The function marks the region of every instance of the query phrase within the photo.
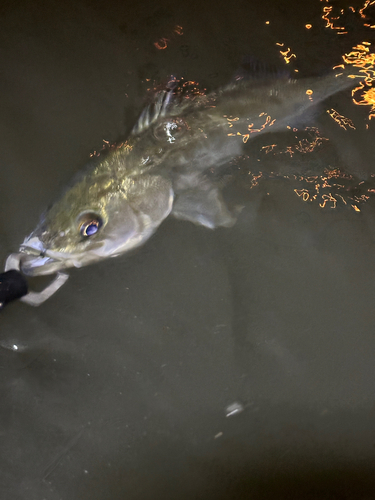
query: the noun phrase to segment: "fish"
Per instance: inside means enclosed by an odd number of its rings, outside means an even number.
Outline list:
[[[213,229],[219,227],[232,227],[239,215],[225,204],[220,187],[206,174],[210,169],[219,167],[241,154],[246,139],[282,130],[303,120],[308,110],[334,94],[354,85],[347,70],[338,76],[334,72],[322,77],[293,79],[284,73],[271,72],[247,78],[240,72],[229,85],[209,93],[182,93],[176,79],[172,78],[163,90],[156,92],[152,102],[147,105],[126,140],[110,148],[106,153],[91,159],[88,165],[78,174],[56,202],[45,212],[37,226],[20,246],[22,273],[31,276],[48,275],[72,268],[77,268],[119,256],[145,243],[167,217],[171,216]]]

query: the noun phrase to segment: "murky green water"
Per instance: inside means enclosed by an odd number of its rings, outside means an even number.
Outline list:
[[[355,129],[343,130],[323,109],[310,119],[325,141],[311,153],[287,152],[289,139],[279,134],[249,146],[246,158],[240,161],[238,180],[227,194],[245,206],[235,227],[210,231],[187,222],[167,220],[147,244],[132,254],[73,272],[62,289],[38,309],[17,302],[7,307],[0,316],[1,424],[0,496],[3,500],[242,499],[364,499],[375,498],[374,378],[375,320],[374,202],[339,202],[312,200],[303,201],[303,182],[290,179],[291,174],[321,173],[326,168],[340,168],[371,184],[375,155],[374,124],[367,119],[371,108],[353,105],[349,92],[333,96],[325,106],[352,120]],[[289,66],[301,75],[322,74],[363,41],[374,42],[374,30],[374,6],[368,5],[366,20],[358,11],[364,3],[337,2],[327,16],[340,30],[325,28],[323,8],[331,6],[328,2],[194,2],[88,2],[5,2],[0,9],[0,207],[0,256],[2,263],[33,228],[40,214],[104,139],[112,142],[129,131],[142,108],[147,88],[173,74],[196,82],[210,90],[229,82],[244,54],[272,63],[280,61],[280,50],[296,54]],[[263,181],[253,188],[247,171],[280,172],[281,178]],[[276,143],[278,148],[268,153],[260,148]]]

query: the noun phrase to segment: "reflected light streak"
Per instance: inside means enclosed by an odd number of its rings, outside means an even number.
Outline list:
[[[343,26],[339,26],[335,23],[342,18],[341,17],[344,13],[344,9],[331,5],[335,2],[329,2],[329,0],[325,0],[325,2],[330,4],[323,7],[323,13],[322,18],[326,23],[325,27],[336,31],[337,34],[345,34],[349,32],[343,30],[347,29]],[[365,0],[363,6],[357,10],[352,6],[348,6],[347,9],[352,13],[358,12],[359,16],[363,21],[368,20],[368,13],[364,11],[371,7],[375,5],[375,0]],[[364,22],[363,25],[364,26],[371,29],[375,29],[375,24],[369,24],[368,22]]]
[[[319,176],[306,177],[302,176],[294,176],[292,177],[300,182],[315,183],[311,188],[294,189],[294,192],[305,202],[319,201],[319,208],[336,208],[339,202],[352,207],[356,212],[360,212],[358,204],[363,203],[370,199],[370,194],[375,193],[375,189],[370,187],[366,188],[365,181],[361,181],[354,185],[354,178],[350,175],[346,174],[338,168],[330,170],[326,169],[323,175]],[[284,178],[292,178],[289,176],[284,176]],[[365,192],[360,193],[361,189]]]
[[[347,127],[354,129],[356,129],[356,128],[353,123],[350,119],[340,114],[335,110],[333,108],[329,110],[327,110],[327,112],[334,121],[342,128],[346,130],[347,130]]]
[[[319,201],[319,208],[329,208],[333,209],[337,207],[338,202],[342,202],[345,205],[349,205],[344,196],[350,201],[349,204],[355,211],[359,212],[358,203],[366,202],[369,198],[367,194],[356,195],[352,195],[351,191],[359,188],[359,186],[365,182],[361,181],[357,186],[348,186],[346,181],[353,181],[352,177],[345,174],[338,169],[326,170],[322,176],[315,176],[310,179],[301,175],[298,179],[299,182],[315,182],[314,187],[310,188],[294,189],[294,192],[305,202]],[[341,181],[340,183],[332,182],[332,179]],[[370,188],[366,191],[370,193]],[[337,191],[344,192],[341,194]]]
[[[370,106],[371,109],[369,115],[369,119],[375,118],[375,89],[371,86],[375,80],[375,53],[370,51],[371,42],[363,42],[355,46],[351,52],[343,55],[343,59],[346,65],[351,65],[358,69],[359,76],[365,80],[359,83],[357,87],[352,90],[352,94],[353,102],[357,105],[363,105]]]
[[[331,15],[332,13],[333,7],[334,6],[331,5],[323,7],[323,12],[322,19],[326,22],[326,26],[324,27],[334,30],[341,31],[345,30],[345,26],[335,26],[333,21],[336,21],[341,18],[338,16],[335,17]]]
[[[313,92],[313,90],[309,89],[307,91],[306,89],[306,94],[311,102],[312,100],[313,102],[313,96],[312,98]]]
[[[259,117],[265,116],[265,120],[263,124],[261,124],[259,128],[254,128],[254,123],[249,124],[247,128],[248,133],[242,133],[238,131],[235,133],[233,132],[226,135],[230,137],[237,136],[241,136],[244,143],[248,141],[250,134],[257,133],[261,132],[263,130],[267,127],[271,127],[275,123],[276,119],[272,119],[272,117],[264,112],[259,114]],[[239,121],[239,117],[229,118],[225,116],[228,122],[229,129],[233,127],[233,123]]]
[[[175,38],[175,34],[179,36],[183,35],[183,27],[179,25],[176,25],[173,29],[172,33],[170,38],[164,37],[161,38],[153,44],[158,50],[165,50],[168,46],[168,44],[171,40],[171,38]]]
[[[364,14],[364,11],[370,6],[375,4],[375,0],[366,0],[363,7],[358,11],[362,19],[366,19],[367,15],[368,14]],[[371,25],[366,23],[363,25],[372,29],[375,29],[375,25]]]
[[[295,53],[291,53],[291,49],[289,48],[285,51],[280,51],[280,53],[283,57],[286,64],[289,64],[291,59],[294,58],[296,58],[296,54]]]
[[[254,127],[254,124],[253,123],[248,125],[248,130],[250,134],[252,133],[256,133],[262,131],[267,126],[271,127],[274,123],[275,123],[276,119],[272,119],[270,115],[267,115],[266,120],[261,126],[260,128],[256,129],[252,128]]]
[[[275,144],[270,144],[272,145],[263,146],[262,149],[267,154],[271,152],[277,145]]]
[[[296,196],[302,197],[303,201],[307,202],[310,196],[309,192],[305,189],[300,189],[302,190],[296,189],[294,189],[294,192],[298,195]]]
[[[288,64],[289,64],[291,59],[294,58],[296,58],[296,54],[291,52],[291,48],[288,47],[285,51],[281,50],[279,52],[280,54],[283,58],[287,65]],[[284,43],[276,42],[276,45],[280,47],[284,47]]]
[[[373,199],[375,194],[374,180],[375,174],[371,174],[371,179],[365,180],[357,180],[351,175],[347,174],[339,168],[326,168],[322,174],[318,175],[286,174],[271,172],[263,172],[245,171],[250,181],[247,188],[252,189],[256,187],[263,181],[279,180],[283,179],[289,181],[294,192],[304,203],[316,203],[322,209],[334,209],[343,206],[351,207],[356,212],[361,212],[360,205],[366,202],[371,198]],[[268,148],[272,151],[275,145],[270,145],[262,148],[266,153]],[[249,157],[245,156],[237,159],[236,163],[241,159],[246,161]]]
[[[169,40],[169,39],[166,38],[162,38],[158,40],[160,41],[154,42],[154,46],[159,50],[163,50],[167,48]]]
[[[370,89],[366,91],[361,95],[362,99],[359,101],[353,98],[354,103],[357,105],[362,105],[371,106],[371,111],[369,115],[369,119],[372,119],[375,115],[375,88],[370,88]]]
[[[261,151],[267,154],[272,152],[276,155],[289,154],[292,158],[297,150],[301,154],[311,153],[325,141],[328,141],[328,139],[320,135],[318,128],[314,127],[306,127],[304,131],[308,133],[308,138],[304,138],[299,140],[294,145],[290,145],[283,149],[278,149],[277,144],[272,144],[261,147]],[[294,133],[298,130],[293,129]],[[292,128],[288,127],[290,130]]]

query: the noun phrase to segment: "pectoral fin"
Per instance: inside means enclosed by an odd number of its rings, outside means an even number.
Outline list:
[[[219,190],[213,186],[208,189],[201,189],[197,188],[184,191],[178,195],[174,202],[172,213],[176,218],[190,221],[203,226],[213,229],[220,226],[228,227],[233,226],[237,219],[231,214],[226,205]]]

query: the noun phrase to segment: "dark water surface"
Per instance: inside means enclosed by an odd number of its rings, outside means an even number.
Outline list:
[[[314,168],[339,167],[369,183],[375,170],[375,124],[368,120],[369,108],[352,104],[349,92],[332,97],[327,106],[350,118],[357,129],[343,130],[323,110],[313,123],[329,140],[311,154],[266,154],[259,149],[276,141],[274,137],[253,148],[241,165],[241,180],[233,192],[245,207],[235,227],[212,231],[169,218],[146,245],[130,255],[72,272],[63,288],[38,309],[16,302],[3,311],[0,318],[0,437],[1,441],[0,500],[299,499],[375,499],[375,231],[375,203],[370,199],[356,210],[350,204],[320,207],[318,202],[304,202],[287,179],[267,181],[252,189],[243,169],[303,172]],[[244,54],[274,63],[280,60],[279,50],[292,49],[291,66],[302,74],[324,74],[358,43],[375,41],[375,32],[357,12],[364,3],[335,2],[336,26],[347,26],[347,34],[325,27],[323,8],[332,4],[316,0],[292,1],[185,2],[69,1],[3,2],[0,7],[0,256],[2,263],[34,227],[40,214],[104,139],[112,142],[129,131],[142,108],[147,88],[173,74],[199,83],[210,90],[229,82]],[[375,25],[373,6],[366,9]]]

